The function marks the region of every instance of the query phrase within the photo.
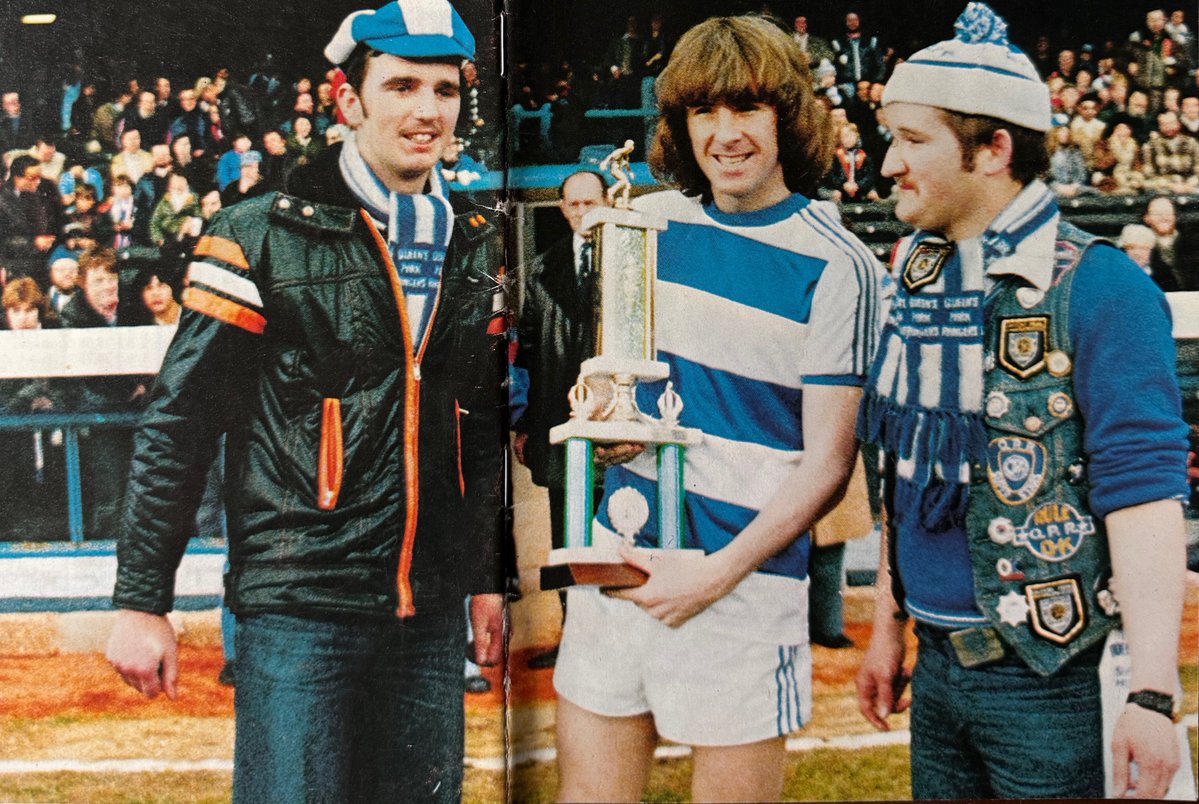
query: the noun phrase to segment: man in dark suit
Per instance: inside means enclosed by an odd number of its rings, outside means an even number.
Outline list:
[[[23,115],[19,93],[14,91],[4,92],[0,102],[3,111],[0,115],[0,154],[11,150],[26,149],[34,144],[36,137],[32,121],[28,115]]]
[[[582,221],[587,212],[606,203],[606,184],[601,174],[584,170],[568,176],[561,185],[559,206],[573,233],[553,245],[533,263],[526,278],[526,296],[518,323],[520,345],[515,364],[529,372],[528,408],[517,424],[514,444],[517,460],[531,470],[533,482],[549,490],[552,547],[564,547],[565,469],[564,447],[549,445],[549,428],[567,421],[571,412],[567,394],[576,381],[581,362],[594,354],[595,325],[594,316],[595,289],[590,240],[581,234]],[[557,648],[530,659],[530,667],[536,669],[554,666]]]
[[[0,265],[7,273],[7,277],[33,276],[43,286],[47,283],[46,266],[49,254],[55,243],[62,221],[62,208],[54,183],[41,179],[41,164],[33,156],[23,154],[12,160],[9,179],[0,189]]]

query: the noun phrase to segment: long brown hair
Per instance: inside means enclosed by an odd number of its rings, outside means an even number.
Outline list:
[[[779,157],[786,185],[791,191],[812,195],[830,164],[834,148],[832,128],[823,106],[814,98],[807,57],[789,36],[766,18],[757,16],[713,17],[684,33],[656,84],[660,116],[649,158],[651,169],[661,179],[675,183],[687,194],[710,196],[710,184],[695,159],[687,129],[686,108],[727,104],[736,107],[759,103],[768,104],[776,110]]]

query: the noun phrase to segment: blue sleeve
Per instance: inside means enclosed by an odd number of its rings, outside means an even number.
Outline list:
[[[1070,303],[1069,332],[1075,348],[1075,393],[1084,424],[1084,450],[1088,458],[1092,508],[1100,517],[1123,508],[1164,499],[1182,499],[1186,491],[1187,428],[1181,417],[1181,398],[1176,375],[1176,358],[1168,302],[1149,277],[1119,250],[1101,244],[1089,250],[1077,270]]]

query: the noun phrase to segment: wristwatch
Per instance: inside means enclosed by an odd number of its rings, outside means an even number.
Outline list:
[[[1181,713],[1180,702],[1172,695],[1153,690],[1143,689],[1128,694],[1127,703],[1136,705],[1140,707],[1165,716],[1175,723],[1181,721]]]

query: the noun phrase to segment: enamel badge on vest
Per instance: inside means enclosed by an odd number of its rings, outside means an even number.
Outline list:
[[[1000,323],[998,362],[1008,372],[1021,379],[1027,379],[1044,368],[1048,346],[1049,316],[1029,316],[1014,318],[1005,318]]]
[[[1021,505],[1034,498],[1041,488],[1045,477],[1048,458],[1047,449],[1040,443],[1029,439],[1017,437],[1000,437],[990,441],[987,452],[987,473],[990,484],[997,497],[1009,506]]]
[[[1086,616],[1079,582],[1076,577],[1067,577],[1028,585],[1024,589],[1029,609],[1032,630],[1039,636],[1059,645],[1067,644],[1080,634],[1086,626]]]
[[[1038,558],[1053,562],[1062,562],[1077,553],[1085,537],[1093,535],[1096,530],[1093,518],[1082,514],[1072,505],[1062,502],[1048,502],[1038,507],[1029,514],[1024,524],[1016,527],[1013,539],[1013,545],[1025,547]]]

